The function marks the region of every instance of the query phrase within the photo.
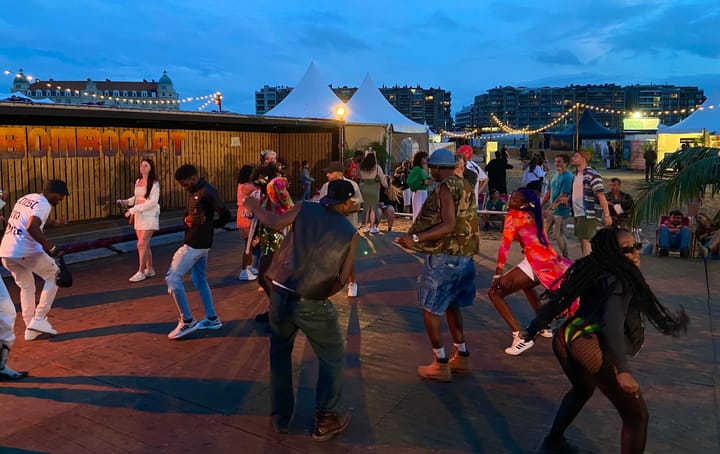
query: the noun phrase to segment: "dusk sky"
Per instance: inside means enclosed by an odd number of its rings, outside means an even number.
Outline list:
[[[368,71],[377,85],[406,85],[443,88],[452,92],[453,114],[490,88],[505,85],[536,87],[594,83],[691,85],[702,87],[708,96],[720,91],[720,2],[707,0],[503,1],[336,1],[274,2],[215,0],[123,0],[27,0],[3,2],[0,18],[0,70],[23,71],[41,80],[99,80],[130,81],[158,79],[166,69],[181,97],[200,96],[222,91],[226,110],[254,115],[254,92],[265,84],[295,86],[312,61],[329,85],[359,86]],[[12,76],[0,75],[0,92],[9,92]],[[184,103],[183,110],[197,110],[200,102]]]

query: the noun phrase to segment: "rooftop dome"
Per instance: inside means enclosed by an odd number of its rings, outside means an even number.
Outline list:
[[[162,77],[160,78],[158,82],[159,84],[163,84],[172,85],[172,80],[168,77],[166,69],[163,73]]]

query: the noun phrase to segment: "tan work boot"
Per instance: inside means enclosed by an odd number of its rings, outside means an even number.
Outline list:
[[[467,352],[465,356],[461,356],[459,351],[455,349],[452,356],[448,361],[449,368],[453,374],[464,375],[470,374],[470,369],[469,352]]]
[[[417,371],[418,375],[423,378],[443,382],[448,382],[452,381],[451,370],[448,362],[439,362],[436,357],[433,362],[426,366],[418,366]]]

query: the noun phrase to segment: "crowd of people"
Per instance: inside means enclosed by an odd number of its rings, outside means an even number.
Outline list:
[[[293,412],[292,353],[296,332],[303,331],[319,359],[314,440],[327,440],[347,429],[351,418],[342,411],[344,342],[336,311],[329,297],[346,287],[348,297],[358,296],[354,257],[360,234],[375,234],[384,216],[391,232],[396,209],[412,210],[412,226],[394,240],[403,248],[426,255],[416,283],[417,297],[432,352],[432,362],[417,367],[419,377],[442,382],[470,372],[470,351],[464,334],[462,309],[474,304],[476,293],[476,268],[473,258],[480,246],[480,223],[486,213],[506,210],[494,276],[488,284],[488,298],[512,332],[512,343],[504,352],[515,357],[532,348],[536,334],[553,338],[553,349],[572,386],[562,403],[544,445],[548,451],[567,448],[563,433],[597,387],[615,404],[623,420],[623,452],[643,452],[647,426],[647,408],[627,361],[638,352],[644,338],[643,316],[664,334],[676,336],[688,327],[687,315],[664,308],[650,289],[638,267],[641,242],[626,226],[633,199],[620,190],[621,180],[613,178],[606,193],[601,175],[590,166],[590,155],[584,151],[555,156],[553,172],[543,154],[523,157],[523,185],[511,192],[506,207],[497,205],[500,193],[507,193],[508,152],[500,150],[484,169],[472,160],[472,147],[462,148],[456,153],[442,147],[429,155],[421,150],[387,176],[372,150],[357,151],[348,162],[333,161],[324,169],[327,178],[313,201],[308,161],[302,163],[303,196],[294,202],[283,166],[274,150],[262,151],[259,165],[243,165],[238,176],[236,222],[242,242],[238,279],[258,282],[268,301],[268,310],[255,318],[270,325],[270,389],[272,426],[279,433],[287,433]],[[57,292],[58,260],[65,252],[46,237],[42,229],[67,222],[48,220],[52,209],[70,194],[65,181],[49,180],[42,193],[25,195],[16,201],[0,246],[0,257],[19,288],[26,342],[57,333],[47,318]],[[216,189],[189,163],[174,170],[175,181],[187,194],[183,244],[174,254],[165,278],[170,296],[179,313],[178,324],[167,336],[175,341],[197,331],[222,329],[205,272],[215,230],[232,220]],[[159,227],[159,185],[153,160],[142,159],[132,198],[117,200],[136,230],[139,267],[129,282],[139,282],[155,275],[149,241]],[[19,380],[28,375],[6,364],[14,341],[15,308],[4,284],[0,285],[0,379]],[[684,251],[687,247],[681,213],[671,212],[667,224],[659,227],[660,255],[675,242]],[[504,298],[521,290],[537,315],[524,330]],[[718,254],[720,228],[701,213],[699,239],[709,253]],[[183,283],[188,272],[202,302],[204,317],[198,321],[191,311]],[[582,253],[573,264],[569,257],[565,227],[572,218]],[[505,273],[508,251],[514,241],[521,245],[525,259]],[[445,317],[453,346],[451,354],[446,353],[440,326]],[[478,200],[488,188],[492,210],[479,210]],[[37,304],[34,274],[45,281]],[[560,316],[565,321],[553,332],[550,324]]]

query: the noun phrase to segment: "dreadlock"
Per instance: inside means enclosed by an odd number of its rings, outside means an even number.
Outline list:
[[[682,332],[686,332],[689,322],[689,318],[682,307],[676,312],[664,307],[651,290],[639,268],[632,263],[621,251],[617,237],[622,232],[632,235],[629,230],[621,228],[606,228],[598,231],[591,241],[592,250],[591,254],[578,260],[570,267],[560,279],[561,283],[555,290],[548,290],[541,296],[550,303],[562,307],[569,307],[573,301],[594,285],[600,275],[607,273],[611,273],[621,282],[625,289],[630,291],[633,295],[634,301],[648,320],[663,334],[677,337]]]
[[[531,189],[524,188],[520,188],[515,191],[521,194],[527,206],[526,208],[521,208],[521,211],[529,212],[533,215],[537,230],[537,234],[541,244],[547,247],[549,244],[546,232],[544,230],[544,222],[542,212],[542,207],[537,192]]]

